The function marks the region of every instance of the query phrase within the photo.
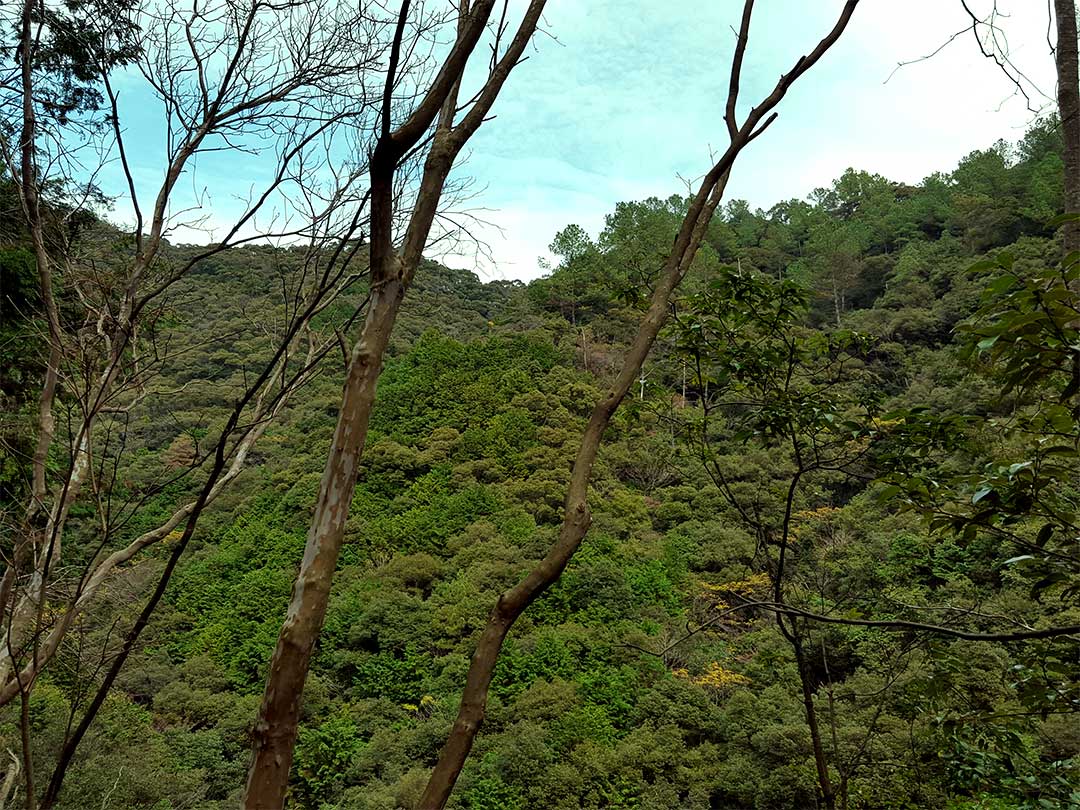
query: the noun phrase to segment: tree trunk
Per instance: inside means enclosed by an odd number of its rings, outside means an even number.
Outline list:
[[[1076,9],[1074,0],[1054,0],[1057,25],[1057,38],[1055,55],[1058,83],[1057,96],[1064,142],[1064,163],[1065,211],[1069,213],[1080,213],[1080,71],[1078,67],[1078,46]],[[1063,231],[1065,253],[1080,250],[1080,222],[1066,222]]]
[[[322,627],[359,468],[383,357],[402,301],[420,263],[449,173],[460,150],[483,122],[512,69],[519,63],[540,19],[546,0],[531,1],[513,38],[500,58],[495,51],[485,85],[464,108],[468,110],[456,124],[460,80],[492,12],[495,0],[460,2],[456,41],[432,82],[409,117],[395,130],[390,126],[395,75],[409,12],[409,1],[403,0],[399,13],[383,96],[382,132],[371,158],[371,228],[370,257],[372,296],[362,332],[349,364],[342,405],[305,550],[287,614],[271,662],[261,707],[254,731],[254,747],[243,804],[246,810],[276,810],[284,805],[299,722],[302,694],[314,647]],[[400,164],[434,125],[434,130],[400,252],[394,247],[395,176]]]
[[[503,642],[516,619],[558,579],[582,543],[591,522],[587,499],[591,473],[605,429],[634,382],[670,310],[671,296],[688,271],[724,191],[734,163],[741,151],[777,118],[772,110],[783,98],[792,84],[824,55],[845,30],[859,0],[847,0],[834,27],[808,55],[801,57],[791,71],[782,76],[770,94],[754,107],[740,126],[735,115],[741,72],[754,0],[744,0],[742,23],[733,58],[725,120],[730,140],[728,148],[700,182],[654,289],[647,312],[629,349],[614,383],[594,407],[578,448],[565,501],[563,521],[558,538],[545,557],[514,587],[500,595],[481,634],[467,674],[459,712],[420,801],[419,810],[443,810],[463,768],[486,713],[486,698]]]
[[[353,352],[344,388],[342,404],[302,562],[289,607],[271,662],[262,706],[254,733],[254,750],[244,806],[250,810],[282,807],[291,766],[303,691],[313,649],[322,626],[354,490],[384,354],[405,289],[400,279],[394,279],[374,293],[361,336]]]
[[[819,785],[821,804],[828,810],[835,810],[835,792],[832,786],[827,759],[824,749],[814,699],[813,680],[802,644],[801,636],[792,628],[790,635],[786,633],[792,646],[797,663],[807,725],[810,732]]]

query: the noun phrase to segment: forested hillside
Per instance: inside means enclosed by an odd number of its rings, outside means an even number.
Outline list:
[[[914,186],[852,169],[809,197],[758,211],[734,200],[717,213],[641,377],[605,434],[589,497],[593,526],[566,571],[515,624],[495,668],[486,719],[449,806],[460,808],[754,808],[845,807],[1009,810],[1080,806],[1080,701],[1076,632],[1042,632],[1080,623],[1074,530],[1077,394],[1068,354],[1076,351],[1075,259],[1061,273],[1052,217],[1062,209],[1062,148],[1056,120],[1044,120],[1018,144],[999,143]],[[542,557],[558,532],[574,454],[592,404],[610,381],[690,201],[676,197],[619,204],[596,239],[572,225],[553,238],[559,266],[535,283],[491,282],[429,262],[421,264],[389,347],[338,567],[304,695],[288,805],[306,810],[415,808],[454,715],[476,638],[496,600]],[[208,508],[158,607],[69,766],[57,808],[234,808],[250,758],[250,732],[301,555],[340,404],[344,349],[335,348],[254,445],[236,482]],[[122,548],[196,494],[207,445],[266,353],[264,338],[288,320],[281,280],[304,259],[296,248],[234,247],[197,262],[161,311],[172,342],[144,407],[126,421],[113,477],[114,545]],[[74,624],[24,705],[12,701],[0,716],[0,748],[19,751],[26,714],[33,767],[45,780],[169,557],[169,539],[124,567]],[[35,403],[22,382],[41,374],[39,329],[5,310],[5,427],[4,497],[16,499]],[[64,564],[74,571],[97,555],[95,508],[73,505]],[[18,224],[8,224],[2,256],[6,290],[15,289],[29,254]],[[346,318],[369,294],[363,279],[318,318]],[[101,221],[87,225],[94,241],[120,238]],[[172,262],[198,249],[165,245]]]
[[[496,0],[35,0],[0,5],[0,810],[1080,810],[1080,51],[1075,0],[1023,5],[1012,17],[1001,3],[498,3]],[[987,89],[971,76],[921,85],[917,105],[877,81],[888,59],[908,71],[916,43],[944,38],[917,61],[935,65],[964,46],[1026,105],[1026,135],[999,142],[917,182],[935,164],[1010,131],[1003,119],[976,115]],[[510,276],[550,241],[544,276],[531,282],[487,280],[437,260],[518,253],[496,269]],[[814,165],[923,166],[902,182],[855,168],[806,196],[762,210],[741,200],[804,195]],[[641,189],[685,188],[679,195],[614,204],[597,234],[575,224]]]

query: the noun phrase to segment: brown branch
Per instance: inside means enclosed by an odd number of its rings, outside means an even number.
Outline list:
[[[741,81],[741,71],[749,36],[749,30],[753,8],[754,0],[745,0],[740,28],[738,34],[730,72],[729,89],[725,113],[725,120],[730,138],[734,138],[738,131],[738,124],[736,116],[736,107]]]
[[[402,1],[390,51],[389,62],[383,94],[381,125],[381,137],[385,139],[390,137],[391,131],[391,109],[394,85],[397,71],[404,29],[407,22],[410,2],[406,0]]]
[[[1080,625],[1068,625],[1039,629],[994,633],[982,633],[939,625],[901,620],[882,620],[854,619],[815,613],[791,606],[782,602],[769,602],[747,601],[744,606],[761,608],[778,614],[801,617],[819,623],[918,631],[973,641],[1008,642],[1043,639],[1068,638],[1075,641],[1080,639],[1072,638],[1080,633]]]
[[[799,59],[792,70],[780,78],[772,92],[751,112],[732,138],[727,151],[706,175],[690,205],[652,295],[649,306],[615,381],[594,407],[577,452],[564,505],[564,517],[558,538],[545,557],[514,587],[500,595],[479,638],[467,674],[458,715],[427,784],[419,805],[422,810],[441,810],[446,803],[469,754],[476,735],[485,716],[488,690],[506,634],[524,611],[557,580],[582,543],[591,522],[587,499],[592,470],[604,432],[609,422],[629,390],[670,311],[670,297],[690,267],[712,215],[720,201],[734,161],[753,136],[761,120],[780,102],[792,85],[839,39],[859,1],[848,0],[833,28],[809,55]]]
[[[385,352],[402,301],[420,261],[454,160],[483,118],[469,118],[492,103],[534,31],[545,0],[533,0],[503,61],[491,73],[473,109],[457,128],[452,128],[461,76],[487,22],[495,0],[480,0],[470,10],[465,2],[460,3],[456,41],[423,98],[403,124],[380,137],[370,157],[371,244],[369,250],[371,301],[361,334],[350,355],[338,421],[320,487],[303,558],[288,609],[275,649],[253,736],[253,755],[243,802],[247,810],[274,810],[283,806],[298,728],[300,705],[312,651],[322,627],[348,515]],[[431,125],[435,124],[400,255],[394,248],[395,186],[402,157],[416,147]]]

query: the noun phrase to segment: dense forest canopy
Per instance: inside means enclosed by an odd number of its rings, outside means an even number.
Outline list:
[[[996,141],[914,184],[853,168],[807,196],[760,209],[722,194],[742,149],[753,149],[791,85],[839,40],[859,0],[844,3],[834,27],[741,119],[740,68],[753,57],[752,2],[742,4],[724,121],[731,144],[690,194],[619,202],[595,236],[572,222],[552,236],[550,272],[533,282],[488,281],[425,257],[465,192],[450,171],[511,75],[543,14],[538,0],[501,19],[495,2],[369,9],[310,3],[143,6],[95,1],[9,10],[15,66],[5,73],[0,190],[0,496],[4,646],[0,671],[0,808],[292,808],[307,810],[630,808],[1027,810],[1080,807],[1080,286],[1076,112],[1067,93],[1016,142]],[[111,142],[131,179],[112,77],[134,65],[170,103],[173,145],[158,193],[135,202],[136,230],[121,229],[94,183],[75,135]],[[201,153],[259,142],[274,145],[279,168],[220,243],[186,245],[173,237],[169,197]],[[1073,3],[1057,1],[1056,63],[1061,84],[1079,94]],[[481,63],[480,87],[460,88],[470,58]],[[274,223],[259,239],[245,235],[254,221]],[[268,216],[278,200],[289,200],[291,217]],[[1010,76],[1009,53],[990,51]]]

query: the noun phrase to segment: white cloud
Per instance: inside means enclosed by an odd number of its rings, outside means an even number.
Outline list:
[[[489,244],[494,263],[479,261],[472,252],[445,260],[489,277],[533,278],[555,232],[572,222],[596,234],[618,201],[686,192],[682,178],[692,178],[709,168],[710,151],[726,141],[722,115],[739,0],[552,0],[546,26],[559,42],[540,35],[531,56],[514,72],[494,108],[495,118],[479,130],[461,173],[475,178],[478,195],[468,202],[489,225],[477,226],[481,238]],[[937,170],[949,170],[965,154],[1000,138],[1019,139],[1032,116],[994,65],[981,57],[969,33],[959,37],[931,60],[906,66],[885,83],[896,64],[931,52],[967,24],[959,0],[864,0],[843,38],[782,102],[779,121],[741,157],[728,192],[763,208],[783,199],[803,196],[853,166],[912,183]],[[762,0],[757,5],[740,101],[743,107],[757,100],[832,24],[842,0]],[[160,182],[163,140],[160,107],[132,82],[121,82],[123,111],[138,184],[146,195]],[[1031,0],[999,0],[1014,58],[1045,91],[1053,93],[1053,64],[1047,48],[1045,4]],[[242,196],[269,170],[269,162],[250,155],[220,154],[202,157],[196,190],[209,189],[210,224],[226,222]],[[115,164],[102,177],[107,191],[123,195],[123,178]],[[130,220],[121,201],[115,215]],[[190,182],[184,193],[195,199]]]
[[[501,275],[530,279],[553,234],[572,221],[596,232],[617,201],[685,191],[678,176],[693,176],[708,168],[709,147],[723,144],[722,112],[731,42],[741,3],[731,0],[713,3],[640,1],[634,4],[605,2],[556,4],[548,18],[562,45],[540,41],[539,52],[512,77],[497,107],[498,116],[478,135],[468,170],[489,186],[480,200],[504,235],[489,231],[492,252]],[[999,138],[1018,139],[1033,117],[995,66],[980,55],[971,34],[963,34],[931,60],[906,66],[889,78],[897,64],[931,53],[967,23],[959,0],[877,1],[861,5],[840,43],[790,93],[772,130],[742,156],[728,192],[763,208],[783,199],[803,196],[853,166],[909,182],[952,168],[960,157]],[[758,3],[741,101],[755,100],[828,28],[841,2],[808,2]],[[1045,43],[1046,8],[1026,0],[1001,1],[1014,58],[1046,92],[1053,93],[1053,65]]]

